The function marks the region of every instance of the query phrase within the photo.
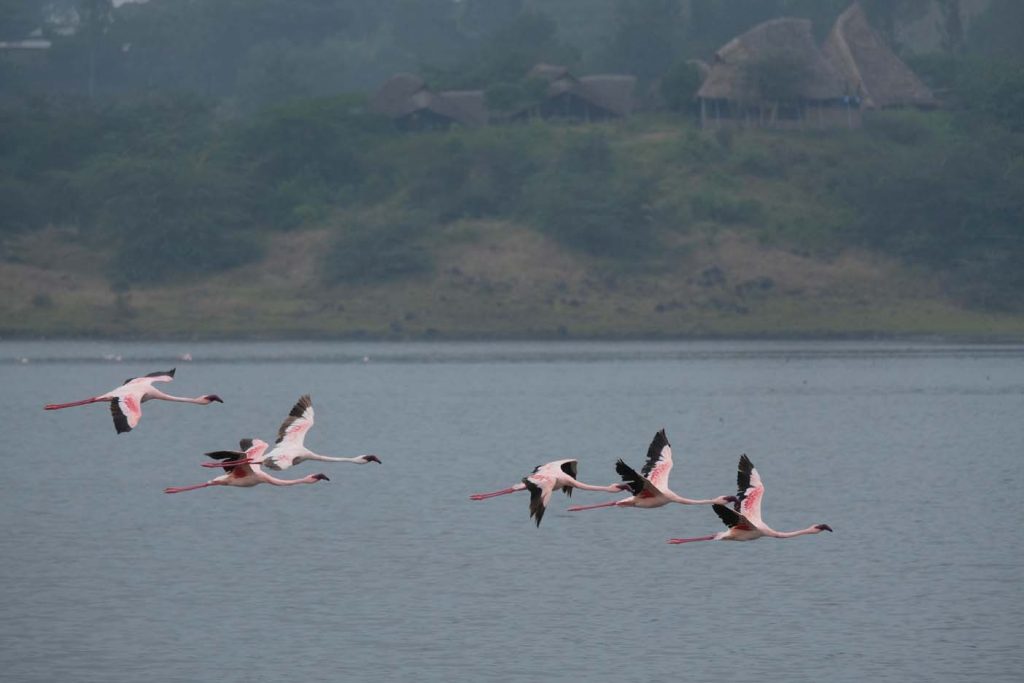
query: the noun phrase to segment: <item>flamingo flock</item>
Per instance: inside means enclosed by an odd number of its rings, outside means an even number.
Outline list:
[[[595,491],[629,490],[633,495],[628,498],[591,505],[569,507],[570,512],[612,507],[657,508],[672,503],[688,505],[710,505],[729,530],[710,535],[692,538],[672,538],[667,543],[680,544],[697,541],[724,540],[747,541],[763,537],[788,538],[833,530],[828,524],[817,524],[805,529],[789,532],[778,532],[761,521],[760,506],[764,488],[759,474],[745,454],[740,457],[736,495],[725,495],[710,499],[691,499],[680,496],[668,488],[668,478],[673,466],[672,451],[665,430],[661,429],[655,435],[648,448],[647,458],[640,474],[619,458],[614,467],[624,483],[605,486],[586,485],[576,480],[577,460],[561,460],[539,466],[520,483],[508,488],[488,493],[472,494],[470,500],[481,500],[525,490],[531,493],[529,512],[539,526],[553,491],[560,487],[569,496],[573,488]],[[726,508],[726,503],[733,503],[734,509]]]
[[[800,530],[777,532],[762,521],[761,512],[764,485],[758,472],[746,454],[740,456],[737,477],[737,493],[708,499],[686,498],[669,489],[668,479],[673,467],[673,453],[665,431],[661,428],[655,435],[648,447],[646,460],[639,474],[622,459],[616,461],[615,470],[622,481],[603,486],[583,483],[577,479],[579,463],[576,459],[555,460],[535,467],[532,472],[510,487],[486,493],[471,494],[470,500],[478,501],[523,491],[530,492],[529,516],[539,527],[555,491],[559,489],[569,497],[574,489],[615,493],[628,491],[631,495],[626,498],[594,504],[568,507],[569,512],[615,507],[651,509],[674,503],[685,505],[709,505],[727,529],[707,536],[668,539],[669,544],[677,545],[700,541],[750,541],[765,537],[782,539],[833,531],[829,524],[819,523]],[[305,447],[305,437],[314,425],[314,411],[311,395],[305,394],[298,399],[278,429],[274,447],[268,451],[268,443],[257,438],[240,439],[240,450],[218,450],[204,453],[211,460],[202,467],[222,469],[224,473],[203,483],[165,488],[167,495],[220,486],[249,488],[262,484],[283,487],[330,481],[326,474],[316,473],[297,479],[279,479],[263,470],[283,471],[307,461],[364,464],[382,462],[375,453],[341,457],[321,455]],[[200,405],[224,402],[217,394],[206,394],[193,398],[174,396],[163,392],[153,385],[173,381],[176,371],[172,369],[127,379],[120,387],[84,400],[46,405],[44,410],[56,410],[96,403],[108,403],[117,434],[129,432],[137,427],[141,418],[141,405],[151,399]]]
[[[166,487],[163,492],[172,494],[209,487],[222,486],[250,488],[262,483],[277,486],[290,486],[330,480],[325,474],[319,473],[296,479],[280,479],[263,471],[263,467],[278,471],[285,470],[307,460],[365,464],[371,462],[382,463],[375,454],[365,454],[348,458],[319,455],[304,447],[305,436],[315,423],[311,397],[307,394],[300,397],[279,428],[275,447],[267,454],[268,443],[259,439],[241,438],[239,451],[228,450],[212,451],[204,454],[215,461],[203,463],[203,467],[223,468],[224,474],[203,483],[179,487]],[[44,410],[55,410],[103,402],[109,403],[116,432],[120,434],[131,431],[137,426],[141,418],[141,404],[152,399],[207,405],[214,402],[223,403],[223,399],[212,393],[193,398],[178,397],[167,394],[152,386],[158,382],[171,382],[175,377],[175,368],[168,371],[153,372],[143,376],[128,379],[118,388],[87,399],[65,403],[47,404]]]

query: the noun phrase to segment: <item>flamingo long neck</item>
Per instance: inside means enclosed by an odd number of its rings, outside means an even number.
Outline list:
[[[180,402],[198,404],[204,404],[207,400],[205,395],[193,398],[174,396],[152,388],[146,395],[147,398],[176,402]]]
[[[573,480],[571,485],[576,488],[583,490],[617,493],[623,489],[620,486],[616,484],[604,486],[587,484]]]
[[[767,529],[764,531],[765,535],[775,538],[790,538],[805,535],[821,533],[821,529],[819,529],[815,526],[812,526],[805,529],[787,532],[781,532],[771,529]]]
[[[277,486],[288,486],[302,484],[311,484],[317,481],[312,475],[299,479],[280,479],[272,476],[264,472],[260,471],[260,479],[266,483]]]
[[[669,490],[666,490],[662,492],[668,500],[677,503],[689,505],[706,505],[713,504],[720,501],[713,499],[690,499],[680,496]]]
[[[363,464],[366,462],[363,455],[352,457],[338,457],[328,456],[312,453],[305,455],[305,459],[329,462],[347,462]]]

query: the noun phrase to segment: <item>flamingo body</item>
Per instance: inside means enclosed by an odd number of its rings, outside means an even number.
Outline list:
[[[258,461],[262,466],[275,471],[282,471],[308,460],[331,462],[345,462],[357,464],[366,464],[370,462],[382,463],[375,454],[365,454],[353,457],[335,457],[322,455],[315,453],[304,446],[304,438],[314,424],[314,411],[310,395],[303,395],[296,403],[280,426],[274,448]]]
[[[738,468],[737,481],[738,492],[733,509],[717,504],[712,508],[729,530],[702,537],[669,539],[668,544],[680,544],[699,541],[747,541],[756,540],[762,537],[789,538],[804,535],[818,534],[824,531],[833,532],[832,528],[826,524],[817,524],[805,529],[788,532],[780,532],[773,529],[763,522],[761,515],[761,504],[764,492],[764,487],[759,473],[745,454],[740,457]]]
[[[557,488],[570,497],[573,489],[613,492],[623,490],[624,484],[613,484],[606,486],[598,486],[586,484],[577,480],[578,461],[574,459],[566,459],[546,463],[538,466],[518,483],[509,488],[487,493],[474,494],[469,497],[473,500],[481,500],[525,490],[530,492],[530,503],[529,508],[530,516],[539,527],[552,495]]]
[[[723,496],[713,499],[692,499],[684,498],[671,490],[668,485],[669,475],[673,467],[672,450],[664,429],[657,431],[649,446],[646,463],[639,474],[621,459],[616,462],[616,471],[631,491],[633,495],[625,499],[586,506],[577,506],[569,508],[571,512],[609,507],[659,508],[669,503],[692,504],[722,504],[733,500],[733,496]]]
[[[204,483],[182,487],[169,487],[164,489],[165,493],[171,494],[213,486],[228,486],[248,488],[261,484],[269,484],[277,486],[286,486],[315,483],[322,480],[330,480],[325,474],[316,474],[295,480],[285,480],[276,478],[264,472],[255,460],[262,456],[267,447],[267,443],[258,439],[244,439],[240,441],[241,451],[215,451],[204,454],[210,457],[222,461],[220,465],[225,470],[224,474]]]
[[[218,395],[210,394],[192,398],[172,396],[163,392],[155,387],[155,383],[172,381],[175,374],[175,368],[168,371],[153,372],[141,377],[129,378],[119,387],[103,394],[79,401],[67,403],[45,405],[44,410],[55,410],[101,402],[108,402],[116,432],[120,434],[130,431],[136,427],[141,419],[142,413],[141,404],[153,399],[207,405],[213,402],[224,402]]]

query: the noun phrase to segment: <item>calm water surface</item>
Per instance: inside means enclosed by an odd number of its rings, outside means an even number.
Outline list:
[[[165,344],[0,342],[0,410],[4,416],[0,509],[0,665],[3,681],[675,681],[1019,681],[1024,664],[1024,610],[1020,510],[1024,445],[1024,347],[830,343],[497,344]],[[674,489],[693,498],[732,493],[738,454],[748,453],[766,481],[765,520],[783,531],[826,521],[836,532],[789,540],[668,546],[669,536],[712,534],[724,527],[706,506],[565,513],[569,501],[559,493],[539,530],[528,521],[526,493],[473,503],[468,494],[509,486],[542,461],[577,456],[582,481],[610,483],[619,456],[639,467],[654,431],[665,426],[675,451]],[[271,437],[292,403],[305,391],[313,394],[318,422],[306,445],[332,455],[377,452],[384,465],[303,465],[281,476],[296,477],[323,469],[333,480],[298,488],[209,489],[166,497],[163,486],[203,482],[202,451],[233,447],[241,436]],[[177,365],[172,394],[220,393],[227,403],[203,407],[149,402],[139,429],[117,437],[104,405],[44,413],[43,403],[80,399],[111,388],[127,377]],[[577,492],[572,501],[601,502],[610,494]]]

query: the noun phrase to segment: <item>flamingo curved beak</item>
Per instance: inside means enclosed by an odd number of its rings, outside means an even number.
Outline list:
[[[210,402],[215,402],[224,403],[223,399],[217,395],[209,395],[208,398]]]
[[[320,473],[312,476],[315,480],[319,480],[330,481],[329,477],[324,474]]]
[[[380,459],[375,455],[370,454],[372,455],[367,455],[365,459],[366,459],[367,462],[376,462],[374,463],[382,464]]]
[[[820,524],[816,527],[820,530],[824,531],[833,532],[833,530],[829,525],[825,524]]]
[[[738,496],[729,495],[731,496],[725,496],[724,499],[726,502],[735,504],[738,500]]]

